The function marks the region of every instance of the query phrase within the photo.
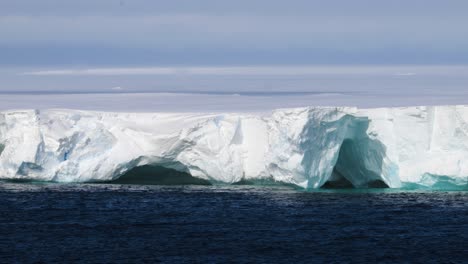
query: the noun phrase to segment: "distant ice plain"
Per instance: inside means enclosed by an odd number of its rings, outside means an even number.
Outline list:
[[[429,105],[453,105],[468,104],[468,66],[460,65],[444,66],[292,66],[270,67],[265,66],[249,67],[164,67],[69,69],[17,68],[0,69],[0,110],[25,109],[48,109],[52,108],[126,112],[261,112],[279,108],[291,108],[309,106],[354,106],[365,108]]]

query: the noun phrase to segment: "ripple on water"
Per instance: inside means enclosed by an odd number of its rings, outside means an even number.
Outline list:
[[[224,262],[228,261],[247,262],[279,262],[290,261],[303,262],[362,261],[399,262],[466,262],[468,234],[468,191],[445,191],[376,189],[321,190],[310,192],[301,191],[288,186],[253,186],[249,185],[219,186],[168,186],[146,185],[92,184],[12,183],[3,182],[0,186],[0,228],[0,250],[2,260],[8,262],[52,262],[56,261],[89,262],[194,262]]]

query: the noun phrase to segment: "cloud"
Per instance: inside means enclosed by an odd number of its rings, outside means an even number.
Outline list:
[[[149,64],[156,64],[165,58],[165,62],[177,64],[195,57],[198,64],[209,63],[221,56],[226,57],[226,61],[240,60],[239,64],[271,61],[282,55],[278,60],[290,60],[294,63],[314,63],[333,60],[348,63],[374,61],[378,63],[439,61],[439,63],[452,63],[456,60],[464,62],[468,60],[468,17],[464,12],[468,6],[468,1],[453,0],[449,3],[435,0],[389,1],[357,0],[353,1],[337,0],[324,1],[312,0],[297,0],[290,2],[270,0],[248,0],[230,1],[202,0],[198,1],[182,0],[165,1],[137,0],[128,1],[112,0],[93,1],[89,0],[64,2],[56,0],[32,1],[17,0],[2,4],[0,10],[0,64],[37,64],[44,61],[67,64],[112,64],[117,60],[120,65],[141,64],[146,58]],[[137,52],[143,53],[142,59],[132,59]],[[239,54],[248,54],[241,60]],[[369,61],[365,56],[375,58]]]
[[[460,26],[468,23],[468,19],[457,17],[448,18],[422,17],[415,19],[411,17],[381,17],[369,15],[364,17],[342,16],[300,16],[284,15],[276,16],[232,15],[169,14],[171,15],[121,16],[16,16],[0,16],[0,45],[67,45],[71,46],[82,45],[104,45],[113,47],[146,48],[165,50],[182,50],[188,47],[199,47],[219,49],[232,46],[245,49],[311,48],[343,50],[358,50],[379,49],[383,47],[417,47],[421,49],[441,49],[468,46],[468,29]],[[431,42],[430,47],[424,44]]]
[[[341,16],[351,15],[364,16],[369,14],[384,15],[410,15],[414,16],[429,15],[443,15],[448,13],[452,16],[457,15],[465,16],[468,5],[465,0],[442,1],[438,0],[394,0],[390,1],[358,0],[349,1],[345,0],[293,0],[289,1],[277,0],[238,0],[234,1],[202,0],[195,1],[191,0],[101,0],[82,0],[78,1],[46,0],[37,1],[25,0],[15,0],[13,1],[3,1],[0,15],[7,14],[36,15],[60,15],[71,16],[92,14],[97,15],[136,15],[159,14],[187,13],[198,14],[253,14],[257,15],[266,14],[288,14],[318,16],[336,15]]]
[[[227,75],[225,76],[234,75],[296,75],[373,75],[396,76],[413,76],[418,74],[427,75],[468,75],[468,66],[426,66],[422,65],[410,66],[400,66],[396,65],[394,66],[244,66],[222,67],[148,67],[122,68],[100,68],[78,69],[58,69],[34,71],[19,73],[22,75],[45,76],[110,76],[133,75]]]
[[[398,76],[415,76],[416,74],[417,73],[408,72],[406,73],[396,73],[393,75]]]

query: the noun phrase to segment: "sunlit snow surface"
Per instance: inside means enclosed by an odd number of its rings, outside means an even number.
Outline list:
[[[442,94],[434,92],[426,94],[400,94],[386,93],[380,94],[353,92],[277,92],[273,93],[265,92],[236,92],[219,94],[214,92],[200,93],[83,93],[42,93],[10,94],[0,93],[0,111],[16,109],[69,109],[114,112],[213,112],[221,113],[226,112],[261,112],[268,112],[280,108],[293,108],[315,106],[355,106],[364,108],[432,105],[441,105],[468,104],[468,92],[452,91],[454,92]]]
[[[1,177],[5,179],[21,179],[69,182],[107,181],[116,179],[135,167],[147,165],[158,166],[185,172],[195,177],[215,183],[235,183],[245,181],[269,180],[296,185],[307,189],[318,188],[329,182],[345,178],[355,187],[368,187],[377,182],[395,189],[411,183],[427,187],[448,186],[467,188],[468,165],[465,161],[468,156],[468,106],[423,106],[414,107],[361,109],[353,107],[315,107],[284,109],[261,113],[121,113],[66,110],[19,110],[5,111],[0,114],[0,163]]]

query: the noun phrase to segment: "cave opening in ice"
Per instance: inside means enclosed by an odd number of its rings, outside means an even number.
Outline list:
[[[134,184],[157,185],[210,185],[209,181],[193,177],[193,176],[188,173],[165,167],[157,165],[145,165],[141,166],[138,166],[131,169],[112,182],[118,184]]]
[[[340,148],[337,161],[334,167],[331,175],[327,182],[321,188],[386,188],[390,187],[381,179],[382,169],[383,155],[377,155],[383,151],[374,152],[373,150],[380,147],[378,143],[368,138],[363,138],[361,139],[345,139]],[[372,163],[372,169],[368,168],[369,163]],[[378,167],[378,171],[374,169]],[[373,147],[369,148],[371,144]]]

